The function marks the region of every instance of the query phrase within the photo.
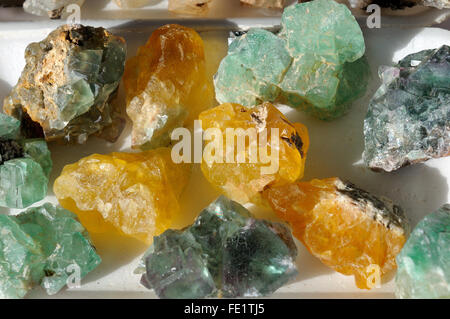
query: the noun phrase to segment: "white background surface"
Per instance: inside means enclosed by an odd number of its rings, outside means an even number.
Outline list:
[[[376,73],[379,65],[391,63],[410,53],[425,49],[435,48],[443,44],[450,45],[450,31],[432,28],[427,29],[415,28],[383,28],[376,30],[364,30],[368,58],[372,72],[372,78],[366,96],[357,101],[347,116],[329,123],[317,120],[284,106],[279,106],[291,121],[302,121],[309,129],[311,146],[306,165],[305,180],[338,176],[353,182],[362,188],[377,194],[389,197],[402,206],[414,225],[424,216],[449,201],[450,158],[440,159],[402,169],[394,173],[374,173],[365,168],[360,161],[363,148],[363,122],[367,109],[368,102],[380,83]],[[93,234],[93,240],[103,260],[102,264],[84,279],[80,289],[64,290],[54,298],[154,298],[154,293],[139,286],[139,276],[132,273],[146,247],[135,240],[122,237],[110,238]],[[300,274],[295,281],[279,290],[272,298],[392,298],[394,283],[391,276],[385,280],[382,287],[369,292],[357,289],[352,278],[334,272],[308,253],[299,243],[298,269]],[[57,22],[27,23],[0,23],[0,101],[6,96],[19,77],[24,64],[23,52],[28,43],[42,40],[54,27]],[[64,146],[50,145],[54,166],[49,187],[49,196],[45,201],[56,203],[52,190],[53,182],[64,166],[92,153],[104,153],[129,150],[130,122],[117,143],[109,144],[91,137],[86,145]],[[197,166],[182,200],[183,213],[192,220],[199,212],[219,195],[204,179]],[[112,27],[112,31],[127,40],[129,57],[135,55],[137,47],[145,43],[153,28],[147,24],[132,24],[121,21],[99,21],[89,24]],[[199,28],[204,39],[216,39],[214,43],[207,41],[206,45],[212,48],[219,38],[225,41],[226,33],[216,33],[212,38],[206,23]],[[270,211],[249,206],[256,216],[275,219]],[[38,288],[30,293],[29,297],[46,298],[45,294]],[[123,104],[123,88],[121,88],[117,103]],[[7,209],[0,209],[0,213],[8,213]],[[163,22],[155,22],[156,27]]]

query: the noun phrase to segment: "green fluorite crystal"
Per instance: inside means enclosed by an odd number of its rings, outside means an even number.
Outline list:
[[[153,288],[160,298],[199,298],[216,296],[231,297],[256,297],[270,294],[285,284],[297,274],[295,259],[297,251],[289,230],[283,225],[262,220],[253,219],[246,208],[222,196],[207,208],[203,210],[193,225],[183,230],[169,230],[154,239],[154,244],[144,256],[146,271],[142,279],[142,283],[149,288]]]
[[[34,284],[39,284],[51,295],[55,294],[65,286],[70,276],[75,269],[79,269],[80,279],[99,265],[101,261],[90,241],[89,236],[74,214],[64,209],[48,204],[39,207],[30,209],[16,216],[0,215],[0,297],[7,298],[22,298]]]
[[[364,94],[368,82],[369,68],[364,56],[365,45],[361,29],[355,19],[345,5],[338,4],[331,0],[318,0],[294,5],[285,9],[282,19],[282,28],[279,37],[261,29],[252,29],[246,34],[236,39],[230,46],[228,55],[223,60],[215,77],[216,97],[220,103],[231,102],[252,106],[264,101],[281,102],[308,112],[314,116],[326,120],[340,117],[346,112],[353,101]]]
[[[7,114],[20,118],[22,122],[33,122],[41,127],[40,134],[44,133],[47,140],[58,140],[64,143],[75,142],[84,143],[89,135],[96,134],[110,141],[115,141],[123,129],[124,121],[120,113],[111,102],[115,96],[123,73],[126,54],[126,45],[123,39],[113,35],[104,29],[77,25],[64,25],[52,32],[43,41],[29,44],[25,52],[26,65],[18,82],[4,102],[4,109]],[[32,136],[26,137],[39,137],[34,131]]]
[[[0,114],[0,206],[14,208],[24,208],[29,206],[38,201],[42,200],[47,194],[48,181],[52,166],[51,155],[46,143],[43,139],[22,139],[20,135],[20,122],[6,115]]]
[[[410,236],[397,258],[398,269],[396,277],[396,296],[400,298],[450,298],[450,205],[446,204],[437,211],[425,217],[416,227]]]

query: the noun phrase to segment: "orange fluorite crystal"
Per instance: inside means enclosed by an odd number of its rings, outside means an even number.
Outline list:
[[[269,102],[252,108],[247,108],[238,104],[226,103],[212,109],[202,112],[199,117],[202,122],[202,127],[205,131],[211,128],[220,130],[223,141],[223,154],[222,163],[212,160],[217,154],[209,154],[205,148],[201,168],[207,180],[223,192],[228,197],[243,204],[250,202],[261,203],[261,193],[267,185],[281,185],[294,182],[303,176],[306,157],[309,146],[309,138],[307,128],[301,123],[290,123],[278,109]],[[245,138],[245,151],[240,155],[246,160],[238,162],[238,142],[234,143],[234,148],[227,151],[227,129],[241,129],[245,131],[249,129],[255,129],[257,140],[250,138]],[[278,170],[266,173],[261,168],[267,168],[271,165],[262,161],[261,154],[266,151],[268,155],[275,154],[272,148],[272,138],[277,138],[278,150],[278,155],[275,159],[278,163]],[[257,161],[252,160],[250,142],[257,142]],[[230,163],[226,156],[231,154],[236,163]],[[272,129],[278,129],[278,136],[272,135]],[[266,140],[260,137],[265,130]],[[237,136],[246,137],[244,134],[240,135],[235,131]]]
[[[169,228],[174,220],[180,212],[179,199],[181,193],[188,181],[190,174],[190,164],[173,164],[171,157],[171,151],[168,147],[153,150],[139,153],[112,153],[108,155],[95,154],[82,159],[77,163],[65,166],[61,174],[54,183],[54,193],[63,207],[77,214],[82,224],[91,232],[97,233],[118,232],[124,235],[130,236],[150,244],[154,235],[158,235]]]
[[[175,128],[190,124],[198,115],[202,111],[213,106],[214,100],[214,90],[212,80],[207,74],[203,41],[194,29],[172,24],[163,26],[154,31],[146,44],[139,48],[137,56],[129,59],[126,63],[123,79],[126,91],[127,113],[133,122],[132,141],[133,146],[148,148],[168,145],[170,141],[170,133]]]
[[[325,264],[342,274],[355,276],[356,284],[361,289],[373,289],[377,276],[380,280],[383,275],[396,268],[395,258],[405,243],[409,227],[401,209],[385,198],[378,198],[336,178],[321,180],[314,180],[310,182],[304,182],[278,187],[271,187],[264,192],[264,196],[280,218],[290,223],[293,229],[294,236],[304,243],[308,250]]]

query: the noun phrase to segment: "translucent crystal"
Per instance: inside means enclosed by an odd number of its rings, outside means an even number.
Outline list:
[[[179,14],[198,15],[203,15],[207,14],[213,1],[214,0],[168,0],[168,7],[169,11]]]
[[[396,289],[395,293],[398,298],[450,298],[450,205],[446,204],[435,212],[427,216],[417,225],[400,253],[397,257],[398,269],[396,277]]]
[[[20,121],[14,118],[2,113],[0,113],[0,137],[3,139],[15,139],[19,137],[20,131]]]
[[[25,122],[34,122],[41,126],[47,140],[58,140],[63,143],[72,142],[85,143],[87,136],[95,133],[110,141],[115,141],[123,128],[124,121],[110,102],[115,95],[123,72],[126,53],[125,41],[102,28],[87,27],[79,25],[72,26],[64,25],[51,33],[42,42],[29,44],[25,53],[26,65],[18,82],[4,102],[4,109],[7,114],[15,116]],[[40,137],[38,130],[33,130],[30,137]]]
[[[370,102],[369,109],[364,122],[365,146],[363,157],[366,164],[373,170],[394,171],[404,166],[428,160],[434,158],[444,157],[450,155],[450,47],[445,45],[438,49],[422,51],[408,56],[401,60],[396,67],[380,67],[380,73],[383,83]]]
[[[51,295],[55,294],[65,286],[73,272],[77,272],[81,278],[98,266],[101,261],[90,241],[88,233],[78,221],[73,213],[50,204],[45,204],[40,207],[32,208],[16,216],[10,216],[0,215],[0,267],[0,297],[9,298],[19,298],[24,297],[28,290],[35,284],[39,284]]]
[[[207,77],[205,62],[205,55],[203,41],[193,29],[174,24],[161,27],[154,32],[146,44],[139,48],[137,56],[127,60],[124,77],[127,105],[127,113],[133,122],[132,141],[133,146],[145,149],[168,145],[170,141],[170,134],[174,128],[192,124],[200,112],[212,106],[214,98],[212,81]]]
[[[299,182],[289,185],[277,187],[270,187],[264,191],[264,196],[280,218],[290,223],[294,236],[298,238],[314,256],[318,257],[324,264],[343,274],[355,276],[356,286],[362,289],[370,289],[375,287],[381,280],[384,275],[396,268],[395,258],[405,243],[409,230],[408,223],[400,207],[393,204],[390,200],[374,196],[356,187],[337,178],[331,178],[323,180],[314,180],[310,182]]]
[[[343,115],[349,108],[352,102],[363,95],[367,87],[369,72],[368,64],[364,56],[365,46],[363,35],[357,22],[347,7],[330,0],[317,0],[287,7],[283,13],[281,33],[277,36],[263,30],[252,30],[238,38],[230,45],[229,53],[222,62],[215,78],[216,98],[220,103],[231,102],[252,106],[264,101],[281,102],[308,112],[318,118],[326,120],[333,119]]]
[[[62,16],[68,16],[68,13],[66,11],[70,5],[77,5],[80,7],[82,6],[85,0],[26,0],[23,4],[24,10],[29,13],[36,15],[43,16],[47,16],[53,19],[58,19]]]
[[[204,175],[209,182],[220,190],[227,196],[234,200],[243,204],[250,202],[259,203],[262,190],[269,185],[281,185],[293,182],[302,177],[309,145],[309,138],[307,128],[301,123],[290,123],[282,113],[269,102],[249,109],[239,104],[227,103],[201,113],[199,118],[202,122],[202,127],[205,131],[209,129],[220,130],[222,134],[219,138],[222,152],[222,156],[218,158],[216,153],[204,150],[201,168]],[[230,129],[236,129],[235,133],[236,139],[232,135],[233,144],[226,141],[231,139],[226,131]],[[246,135],[249,130],[253,130],[254,134]],[[239,145],[246,146],[244,150],[240,150]],[[277,129],[278,133],[271,131]],[[239,144],[239,140],[245,141]]]
[[[244,207],[222,196],[202,212],[192,226],[180,231],[176,230],[169,230],[154,239],[154,244],[146,254],[145,260],[146,270],[141,282],[149,288],[153,288],[160,298],[200,298],[216,296],[222,296],[226,298],[243,297],[253,297],[269,295],[285,284],[297,274],[295,259],[297,252],[294,242],[288,229],[283,225],[262,220],[254,219]]]
[[[157,235],[169,228],[174,220],[180,213],[179,198],[181,193],[188,181],[190,174],[190,164],[174,164],[171,158],[171,150],[167,148],[160,148],[140,153],[113,153],[106,155],[95,154],[82,159],[76,163],[65,166],[61,174],[54,183],[54,193],[63,207],[77,214],[81,222],[90,232],[101,233],[119,233],[136,238],[147,243],[151,243],[153,236]]]

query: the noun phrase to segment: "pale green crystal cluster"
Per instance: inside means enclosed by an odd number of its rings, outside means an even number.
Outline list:
[[[20,122],[12,117],[0,113],[0,206],[12,208],[25,208],[41,200],[46,196],[49,178],[52,167],[51,155],[46,143],[43,139],[23,139],[20,133]]]
[[[40,284],[48,294],[52,295],[57,293],[71,280],[71,276],[78,276],[82,278],[99,265],[101,261],[90,241],[89,236],[74,214],[64,209],[48,204],[39,207],[30,209],[16,216],[0,215],[0,298],[23,298],[34,285]]]
[[[427,216],[417,225],[397,258],[398,269],[396,277],[396,297],[401,298],[450,298],[450,205],[446,204],[435,212]]]
[[[348,109],[353,101],[364,94],[368,83],[369,69],[365,56],[365,45],[362,32],[357,22],[347,7],[330,0],[317,0],[310,2],[294,5],[285,9],[282,19],[282,29],[278,36],[262,29],[252,29],[246,34],[239,37],[230,45],[228,54],[223,60],[215,77],[216,97],[220,103],[232,102],[252,106],[265,101],[285,103],[293,107],[299,108],[321,119],[328,120],[342,116]]]
[[[154,243],[145,256],[146,271],[141,281],[147,288],[153,288],[160,298],[198,298],[220,296],[228,298],[239,297],[254,297],[267,295],[272,293],[297,275],[295,260],[297,250],[289,230],[280,224],[252,218],[248,210],[239,204],[222,196],[202,212],[193,225],[183,230],[169,230],[154,239]]]

